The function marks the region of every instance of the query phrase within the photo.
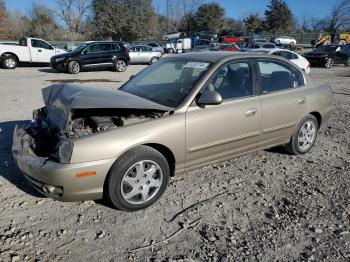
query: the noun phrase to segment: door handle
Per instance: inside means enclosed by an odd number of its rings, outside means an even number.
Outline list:
[[[39,49],[38,52],[42,52],[43,51]]]
[[[306,100],[305,97],[300,98],[298,100],[298,104],[304,104]]]
[[[257,109],[255,108],[251,108],[253,109],[249,109],[246,113],[246,117],[250,117],[255,115],[257,111]]]

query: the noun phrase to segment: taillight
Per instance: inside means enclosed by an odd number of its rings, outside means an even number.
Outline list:
[[[124,52],[127,57],[129,55],[129,51],[127,50],[124,51]]]

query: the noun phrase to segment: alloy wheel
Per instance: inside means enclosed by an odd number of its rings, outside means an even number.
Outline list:
[[[138,162],[131,166],[128,170],[124,175],[121,182],[121,193],[124,200],[131,204],[143,204],[151,200],[155,196],[156,196],[161,187],[163,178],[163,174],[161,169],[159,165],[155,162],[150,160],[144,160]]]
[[[298,146],[300,150],[305,151],[309,150],[311,148],[314,143],[316,136],[316,127],[313,121],[306,121],[301,127],[298,134]]]
[[[16,61],[12,58],[7,58],[5,61],[5,63],[6,67],[10,68],[14,68],[16,64]]]
[[[122,72],[124,72],[126,69],[126,63],[124,61],[120,60],[118,62],[117,60],[116,67],[117,71]]]

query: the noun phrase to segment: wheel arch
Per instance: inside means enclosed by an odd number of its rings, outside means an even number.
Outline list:
[[[316,119],[318,124],[318,128],[320,128],[322,123],[322,116],[319,112],[315,111],[311,112],[309,114],[314,116]]]
[[[17,61],[18,62],[19,62],[19,58],[18,57],[15,53],[10,52],[6,52],[2,54],[1,55],[0,57],[11,55],[15,57]]]
[[[175,157],[173,153],[168,147],[161,144],[153,143],[146,143],[148,144],[143,144],[144,146],[148,146],[156,150],[162,154],[166,159],[169,165],[171,175],[173,178],[175,171],[175,166],[176,162]]]

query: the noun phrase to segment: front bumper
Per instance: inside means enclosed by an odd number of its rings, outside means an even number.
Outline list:
[[[61,71],[66,71],[66,63],[60,62],[56,63],[51,61],[50,63],[50,67],[56,70]]]
[[[100,160],[89,162],[69,164],[61,164],[44,157],[40,157],[34,154],[29,145],[28,135],[23,128],[19,128],[16,126],[13,136],[13,143],[12,150],[14,158],[19,168],[24,174],[25,177],[35,189],[44,195],[61,201],[75,201],[101,199],[103,196],[103,187],[106,176],[115,159]],[[62,189],[62,193],[57,194],[49,193],[44,189],[51,186]],[[83,177],[75,175],[90,171],[95,171],[97,175]]]

